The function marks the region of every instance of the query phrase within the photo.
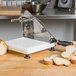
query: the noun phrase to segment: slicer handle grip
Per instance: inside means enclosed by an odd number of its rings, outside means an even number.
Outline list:
[[[66,46],[70,45],[74,45],[73,44],[72,42],[64,41],[58,41],[57,44],[60,45]]]

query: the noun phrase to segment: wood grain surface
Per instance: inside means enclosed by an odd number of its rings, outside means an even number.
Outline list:
[[[0,7],[0,16],[20,16],[21,14],[21,7],[2,7],[4,6]]]
[[[74,64],[73,64],[69,67],[62,66],[50,65],[46,65],[43,63],[43,59],[44,57],[48,57],[52,55],[53,54],[60,54],[60,52],[56,51],[53,52],[46,50],[42,51],[37,53],[35,53],[31,55],[30,54],[31,58],[29,59],[24,59],[24,56],[26,55],[18,53],[12,51],[8,51],[8,53],[6,55],[2,56],[0,56],[0,76],[76,76],[76,65]]]

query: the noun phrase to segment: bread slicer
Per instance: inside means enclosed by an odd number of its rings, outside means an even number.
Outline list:
[[[8,46],[8,50],[12,50],[22,53],[26,54],[25,57],[25,58],[29,59],[27,58],[30,58],[29,54],[31,54],[37,52],[41,50],[46,50],[44,49],[52,48],[50,49],[54,51],[55,42],[56,43],[58,43],[60,45],[66,45],[64,46],[68,45],[72,45],[74,43],[70,42],[62,41],[56,40],[56,39],[51,33],[46,30],[45,26],[39,19],[35,17],[30,13],[28,12],[30,11],[26,11],[21,15],[22,16],[17,19],[12,19],[11,22],[17,21],[21,22],[22,27],[23,31],[22,31],[23,33],[23,37],[21,38],[16,39],[7,41],[6,42]]]

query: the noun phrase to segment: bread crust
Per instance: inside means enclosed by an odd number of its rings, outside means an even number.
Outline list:
[[[76,64],[76,60],[70,60],[72,64]]]
[[[45,65],[52,65],[53,63],[53,61],[49,61],[43,60]]]
[[[70,65],[71,67],[71,62],[69,60],[70,64],[68,65],[63,64],[63,66],[69,67]]]
[[[1,55],[5,55],[7,52],[7,44],[2,40],[0,40],[0,44],[3,43],[3,45],[4,45],[6,49],[4,54],[0,54]]]

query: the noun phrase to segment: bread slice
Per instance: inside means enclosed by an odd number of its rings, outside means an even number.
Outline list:
[[[48,57],[45,57],[43,61],[44,61],[44,64],[48,65],[52,65],[53,64],[53,60]]]
[[[71,63],[69,63],[71,62],[63,58],[59,57],[54,57],[56,58],[53,58],[54,63],[59,66],[70,66]]]
[[[2,40],[0,40],[0,55],[4,55],[7,51],[7,47],[6,43]]]
[[[64,59],[70,60],[73,55],[73,54],[66,52],[62,52],[61,55]]]
[[[55,55],[51,55],[50,58],[52,61],[54,57],[60,57],[60,55],[56,54]]]
[[[66,52],[62,52],[61,55],[63,58],[70,60],[73,55],[75,55],[76,49],[76,47],[74,46],[67,46],[66,48]]]
[[[76,56],[72,56],[71,61],[72,64],[76,64]]]
[[[76,51],[76,47],[72,45],[71,46],[67,46],[66,48],[66,52],[72,53]]]

